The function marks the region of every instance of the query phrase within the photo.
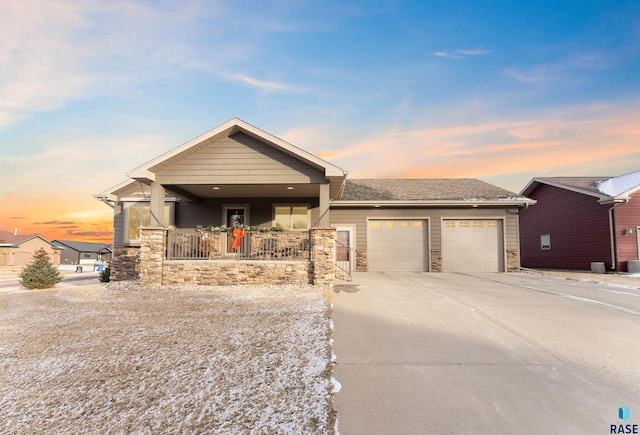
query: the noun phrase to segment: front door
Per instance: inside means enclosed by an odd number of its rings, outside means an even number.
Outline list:
[[[223,208],[223,224],[230,228],[240,226],[249,226],[248,211],[248,205],[225,205]],[[234,240],[233,232],[227,233],[226,250],[227,253],[244,253],[245,243],[242,243],[239,248],[234,250],[232,247]]]

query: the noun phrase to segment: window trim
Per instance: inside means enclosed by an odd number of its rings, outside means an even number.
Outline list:
[[[127,202],[123,204],[123,214],[122,231],[123,245],[128,246],[138,246],[141,244],[141,240],[138,235],[138,239],[131,239],[129,236],[129,223],[130,209],[137,207],[142,208],[147,207],[151,207],[150,201],[136,201],[134,202]],[[175,217],[175,201],[165,201],[164,206],[169,208],[169,222],[165,224],[168,226],[174,225]],[[144,227],[141,223],[140,228]]]
[[[285,231],[307,231],[311,228],[310,217],[311,207],[309,203],[274,203],[272,206],[272,214],[273,218],[272,221],[274,228],[276,225],[276,207],[289,207],[289,216],[290,220],[289,224],[289,228],[284,228]],[[292,228],[292,221],[293,217],[292,208],[294,207],[306,207],[307,213],[307,217],[306,228],[302,229],[297,228],[297,229]]]
[[[543,234],[541,235],[540,236],[540,246],[541,250],[551,250],[551,241],[550,234]]]

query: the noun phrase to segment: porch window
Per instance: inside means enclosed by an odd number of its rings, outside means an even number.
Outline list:
[[[309,208],[308,205],[277,205],[274,207],[275,225],[286,230],[305,230],[309,229],[309,219],[308,212]]]
[[[149,205],[131,205],[126,210],[126,223],[127,221],[125,238],[126,242],[136,243],[140,243],[140,230],[142,227],[149,226],[151,221],[151,213]],[[170,218],[171,216],[171,205],[165,205],[164,210],[163,222],[168,226],[171,222]]]

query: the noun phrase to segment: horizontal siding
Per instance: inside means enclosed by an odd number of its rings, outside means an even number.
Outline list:
[[[524,267],[575,270],[590,270],[591,262],[606,262],[607,268],[611,266],[608,211],[610,206],[599,204],[594,197],[542,184],[528,196],[538,202],[529,208],[520,216],[521,252],[521,263]],[[550,234],[551,250],[542,250],[540,244],[540,235]]]
[[[319,214],[318,210],[319,206],[317,198],[287,198],[282,200],[278,200],[259,198],[246,198],[238,199],[228,198],[224,199],[211,199],[196,203],[190,202],[181,202],[176,205],[176,217],[175,224],[177,228],[194,228],[199,225],[206,226],[218,226],[223,224],[222,215],[224,205],[240,204],[245,204],[249,206],[249,224],[253,226],[271,226],[273,223],[273,204],[308,204],[311,208],[311,225],[317,220]]]
[[[120,247],[124,246],[124,221],[123,204],[120,202],[118,202],[115,207],[114,212],[114,217],[113,240],[114,246]]]
[[[627,262],[630,260],[636,260],[640,259],[638,251],[638,241],[639,236],[636,228],[640,227],[640,192],[632,195],[628,203],[618,207],[614,210],[614,216],[617,252],[617,260],[620,271],[627,271]],[[626,234],[625,229],[628,227],[632,229],[633,234]]]
[[[385,209],[339,208],[331,209],[330,220],[331,225],[350,224],[356,224],[356,249],[367,249],[367,218],[398,218],[429,219],[431,249],[441,249],[441,220],[445,218],[456,219],[479,219],[502,218],[506,220],[505,228],[507,232],[506,243],[506,249],[518,249],[517,214],[507,214],[505,209]]]
[[[156,180],[166,184],[201,184],[227,183],[231,184],[266,183],[320,183],[326,181],[323,172],[289,155],[245,134],[239,133],[218,141],[210,139],[194,153],[190,153],[164,167],[158,169]]]

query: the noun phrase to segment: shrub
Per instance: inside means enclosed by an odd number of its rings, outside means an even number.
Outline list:
[[[110,265],[107,265],[100,273],[99,280],[102,282],[110,282]]]
[[[49,288],[62,281],[62,277],[59,272],[51,263],[49,256],[44,249],[41,248],[34,253],[31,263],[24,267],[20,274],[21,284],[22,285],[30,289],[40,289]]]

